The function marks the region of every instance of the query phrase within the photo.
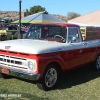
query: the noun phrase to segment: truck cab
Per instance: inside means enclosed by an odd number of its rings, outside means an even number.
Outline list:
[[[24,38],[29,39],[43,39],[41,40],[45,39],[53,41],[57,41],[65,43],[66,42],[74,42],[72,41],[76,42],[81,41],[81,36],[79,35],[80,31],[78,28],[80,27],[74,25],[73,28],[71,25],[67,28],[66,24],[65,26],[60,24],[52,24],[48,23],[50,24],[36,24],[30,25],[29,30],[27,30],[26,35],[25,33]]]

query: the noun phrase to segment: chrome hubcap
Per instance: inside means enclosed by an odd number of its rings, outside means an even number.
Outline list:
[[[100,69],[100,56],[98,56],[96,63],[96,68],[99,69]]]
[[[57,71],[53,68],[52,68],[48,70],[45,77],[45,82],[47,86],[47,87],[51,87],[54,86],[57,80]]]

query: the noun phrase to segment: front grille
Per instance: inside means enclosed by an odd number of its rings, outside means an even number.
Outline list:
[[[6,55],[1,55],[0,53],[0,64],[6,65],[7,66],[11,66],[21,68],[27,69],[27,66],[26,61],[27,63],[26,59],[21,58],[17,57],[14,57]]]

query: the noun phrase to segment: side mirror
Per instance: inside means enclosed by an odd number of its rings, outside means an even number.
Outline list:
[[[72,42],[76,42],[77,41],[77,37],[73,36],[75,37],[72,37]]]

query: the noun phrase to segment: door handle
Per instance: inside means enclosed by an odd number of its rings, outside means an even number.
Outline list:
[[[86,45],[87,43],[88,42],[83,42],[82,45]]]

